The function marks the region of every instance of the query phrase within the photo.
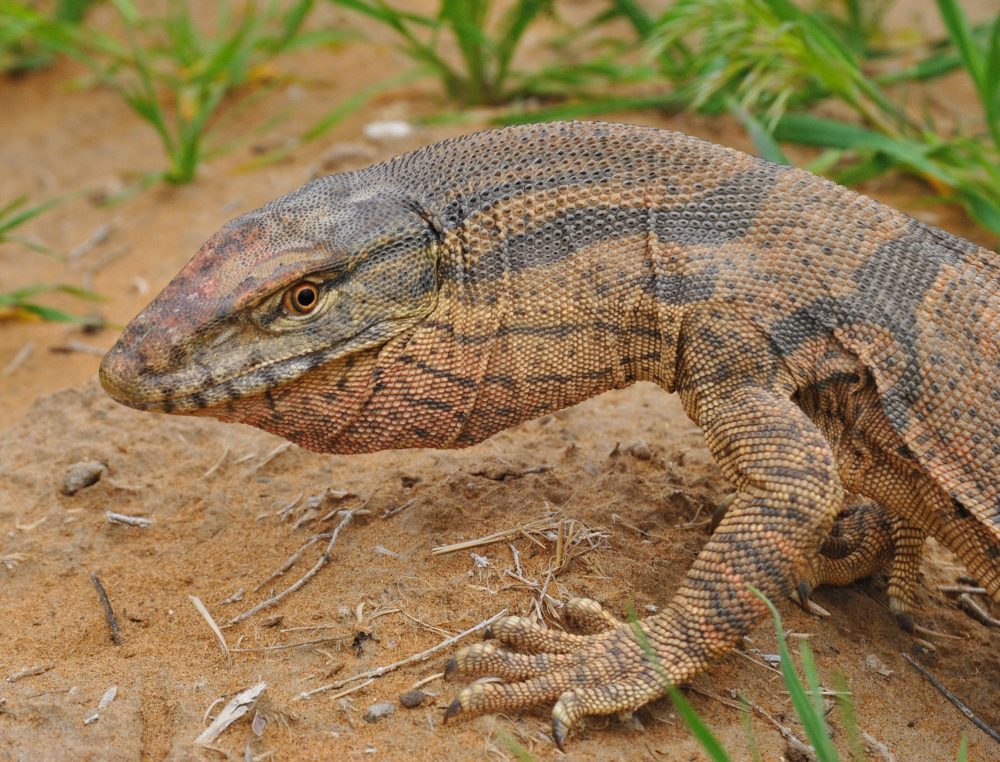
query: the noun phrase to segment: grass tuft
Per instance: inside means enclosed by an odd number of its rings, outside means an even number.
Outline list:
[[[48,67],[52,62],[57,51],[48,43],[44,31],[47,22],[76,26],[82,23],[95,0],[58,0],[47,16],[33,10],[33,4],[8,0],[0,0],[0,72],[17,75]]]
[[[206,140],[216,118],[226,103],[239,98],[249,86],[267,84],[266,62],[294,48],[343,41],[348,35],[335,30],[308,32],[303,28],[316,0],[269,1],[240,3],[238,11],[232,2],[217,3],[215,22],[207,29],[198,23],[190,0],[171,0],[164,15],[148,15],[130,0],[111,0],[119,16],[125,42],[114,36],[53,22],[44,25],[44,34],[50,45],[84,62],[102,83],[117,93],[138,117],[156,131],[167,157],[167,168],[155,177],[176,184],[191,182],[206,153]]]
[[[0,292],[0,319],[39,319],[48,321],[76,323],[91,326],[103,326],[103,321],[91,317],[79,316],[41,303],[35,298],[43,294],[57,292],[67,294],[76,298],[91,301],[100,301],[102,297],[90,291],[66,283],[32,285],[6,292]],[[66,197],[58,197],[32,205],[26,195],[0,207],[0,245],[18,245],[60,260],[66,259],[61,254],[35,239],[19,235],[15,231],[21,226],[54,206],[63,202]]]
[[[438,12],[434,16],[405,11],[385,0],[330,0],[336,5],[372,19],[393,32],[405,54],[440,80],[449,98],[465,105],[501,103],[510,97],[510,82],[517,77],[511,70],[511,62],[525,31],[540,14],[551,10],[552,0],[519,0],[497,20],[493,0],[439,0]],[[445,50],[448,42],[458,51],[458,61],[451,60]]]

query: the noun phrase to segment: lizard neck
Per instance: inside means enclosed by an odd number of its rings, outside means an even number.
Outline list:
[[[465,377],[459,416],[446,446],[468,446],[517,424],[575,404],[609,390],[647,379],[672,390],[681,310],[662,305],[653,297],[656,266],[655,238],[638,229],[626,240],[603,235],[595,246],[569,240],[580,226],[575,224],[551,232],[563,239],[547,245],[560,251],[556,261],[545,263],[546,243],[519,241],[520,232],[510,221],[531,219],[532,208],[506,209],[469,218],[446,236],[440,265],[442,286],[436,311],[416,331],[409,348],[426,365],[433,365],[441,375]],[[632,274],[644,283],[633,283],[624,273]]]

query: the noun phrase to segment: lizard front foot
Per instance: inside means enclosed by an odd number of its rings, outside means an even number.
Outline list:
[[[560,750],[570,729],[584,716],[611,714],[636,708],[664,694],[668,683],[666,675],[641,623],[623,623],[609,614],[595,600],[573,599],[566,604],[562,619],[573,632],[552,630],[525,618],[512,616],[500,620],[489,633],[493,639],[463,648],[451,658],[445,676],[493,676],[503,681],[477,681],[464,688],[446,711],[445,720],[460,714],[472,715],[490,712],[518,710],[543,702],[555,701],[552,711],[552,734]]]

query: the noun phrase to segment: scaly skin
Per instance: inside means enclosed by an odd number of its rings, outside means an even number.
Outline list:
[[[994,599],[1000,600],[1000,265],[997,255],[822,179],[675,133],[626,125],[562,123],[509,128],[446,141],[357,172],[320,179],[224,226],[128,328],[102,364],[101,380],[112,397],[139,409],[205,415],[259,426],[314,450],[353,454],[396,447],[465,447],[520,422],[643,379],[677,393],[737,492],[673,599],[640,624],[644,638],[582,603],[584,634],[553,631],[514,616],[498,622],[493,633],[507,648],[489,642],[457,652],[451,671],[495,674],[506,681],[474,684],[461,692],[448,714],[514,710],[550,700],[557,743],[580,717],[636,708],[690,678],[728,650],[766,613],[750,586],[776,598],[801,583],[856,577],[892,548],[891,604],[905,611],[924,536],[933,536],[953,550]],[[844,490],[873,499],[887,510],[876,540],[839,570],[816,558],[844,502]],[[833,537],[829,557],[847,552]]]

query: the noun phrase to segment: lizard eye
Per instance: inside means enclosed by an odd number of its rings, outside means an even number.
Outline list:
[[[319,303],[319,291],[317,285],[308,281],[301,281],[288,289],[283,295],[282,303],[286,311],[295,315],[305,315],[311,313]]]

